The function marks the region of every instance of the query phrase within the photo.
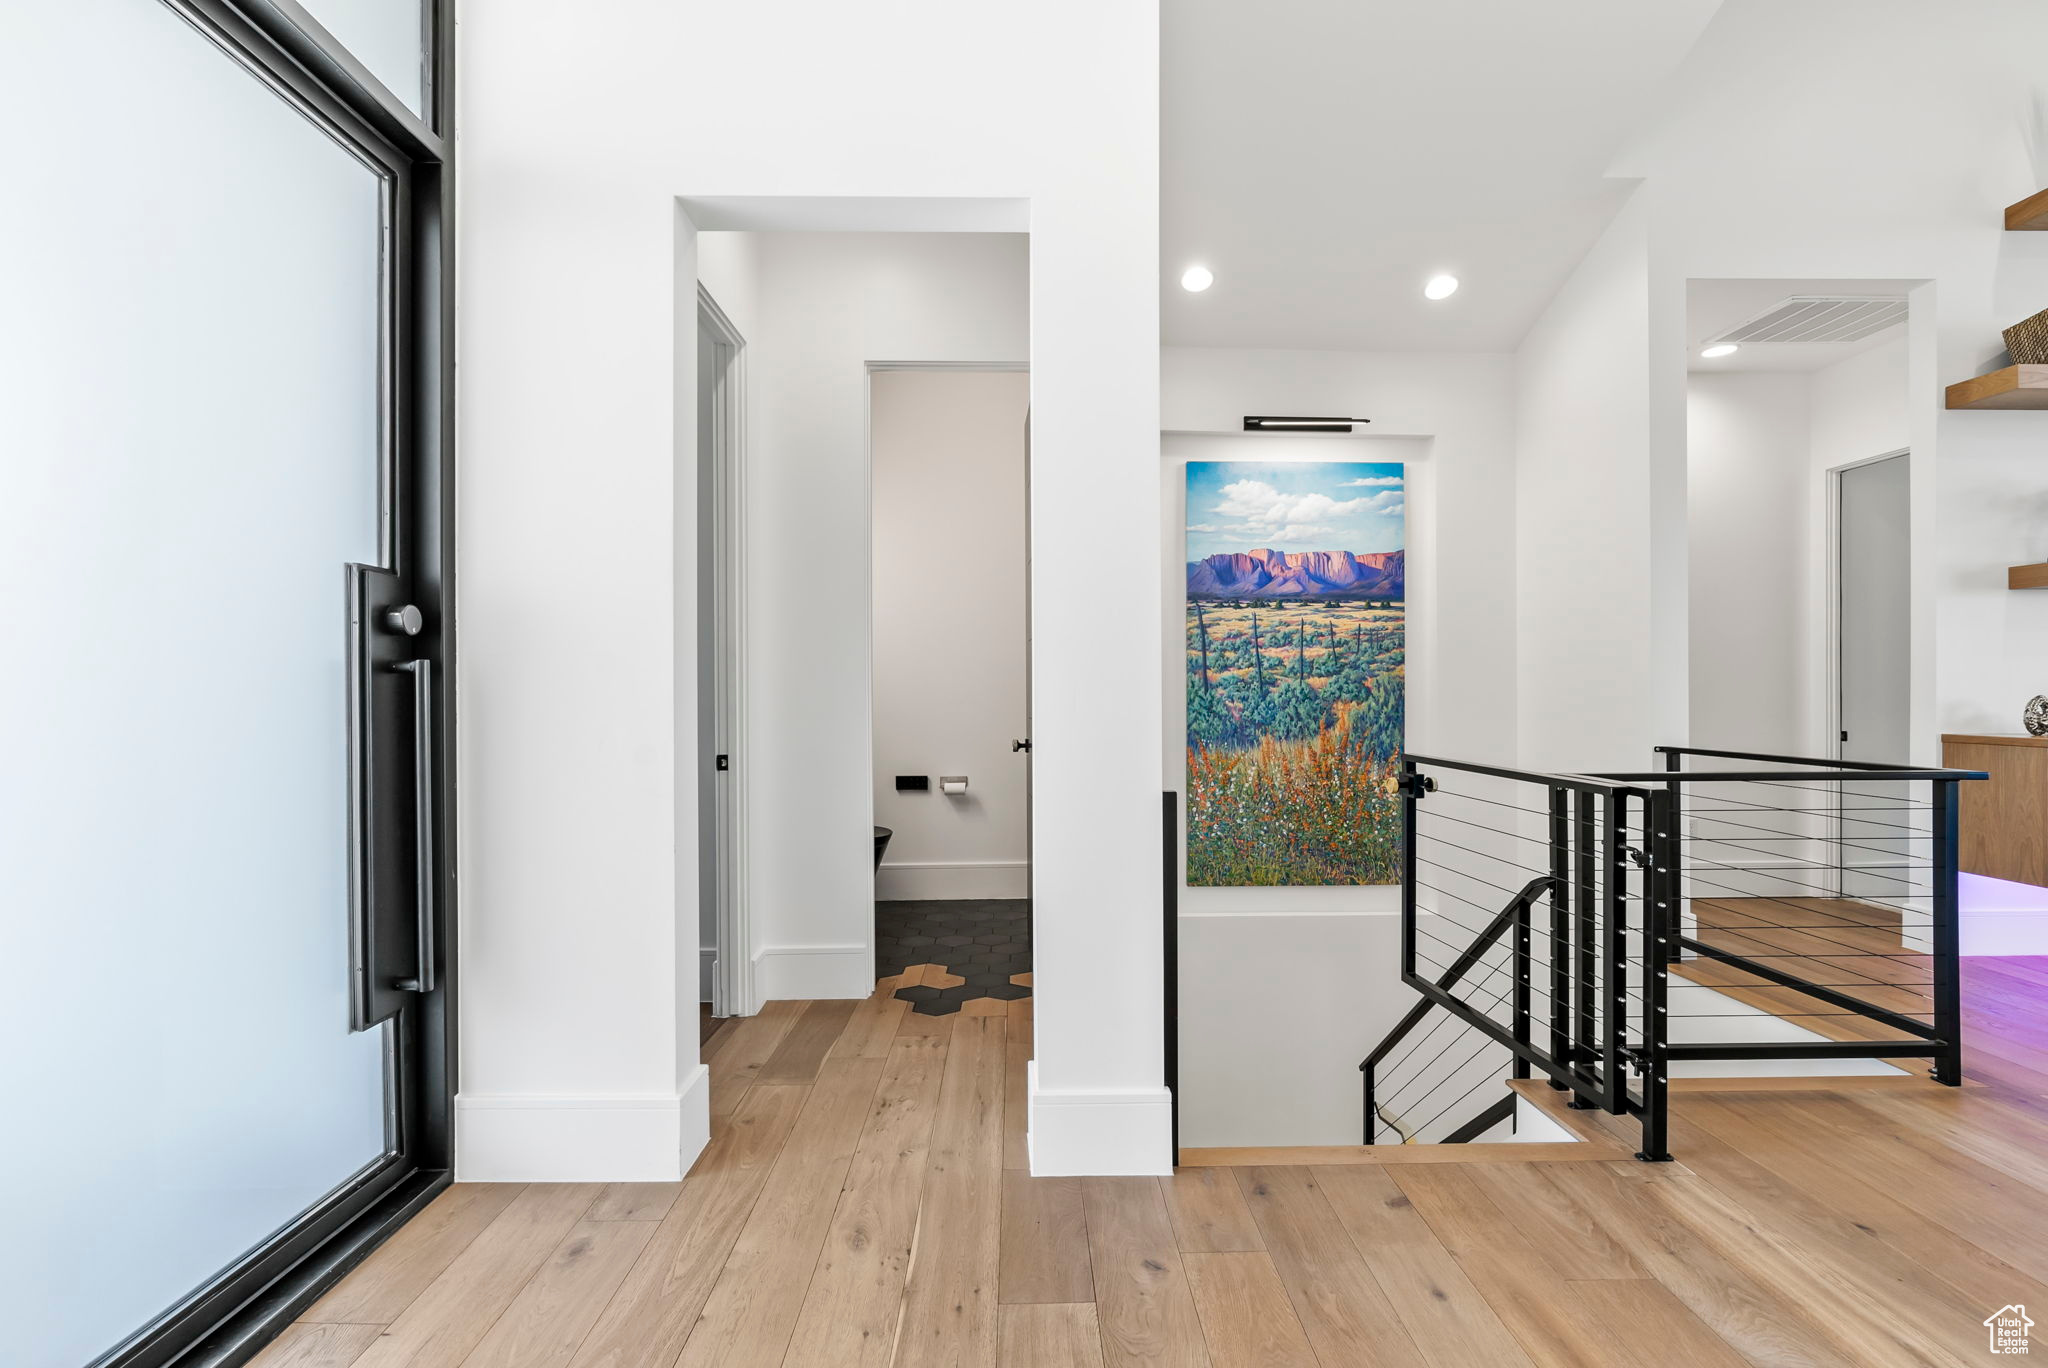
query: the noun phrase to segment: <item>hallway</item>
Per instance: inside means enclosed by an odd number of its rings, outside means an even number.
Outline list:
[[[1967,960],[1972,1087],[1843,1079],[1832,1091],[1684,1091],[1675,1105],[1672,1166],[1616,1161],[1605,1145],[1578,1162],[1512,1162],[1502,1146],[1407,1147],[1394,1162],[1181,1170],[1174,1178],[1029,1178],[1023,1141],[1030,1000],[1005,1015],[917,1014],[883,990],[864,1002],[777,1003],[713,1037],[714,1140],[684,1184],[458,1185],[324,1297],[257,1361],[264,1368],[737,1368],[741,1365],[1213,1365],[1217,1368],[1351,1368],[1355,1365],[1919,1365],[1981,1362],[1985,1317],[2009,1303],[2048,1305],[2048,1037],[2020,1006],[2048,985],[2048,959]]]

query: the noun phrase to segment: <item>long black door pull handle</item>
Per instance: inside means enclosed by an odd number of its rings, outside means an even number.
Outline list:
[[[399,989],[428,994],[436,989],[438,948],[436,889],[435,885],[434,790],[433,666],[431,660],[419,659],[396,664],[393,669],[412,674],[414,711],[414,804],[417,917],[417,977],[397,982]]]

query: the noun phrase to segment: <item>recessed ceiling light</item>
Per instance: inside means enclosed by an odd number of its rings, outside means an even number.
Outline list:
[[[1446,274],[1441,274],[1428,279],[1423,290],[1425,297],[1431,300],[1441,300],[1447,298],[1456,292],[1460,283],[1457,277]]]
[[[1214,278],[1213,273],[1207,268],[1198,265],[1189,267],[1182,275],[1180,282],[1184,289],[1191,292],[1200,292],[1206,290],[1213,284]]]
[[[1699,354],[1703,359],[1715,359],[1735,354],[1739,349],[1739,345],[1731,343],[1721,343],[1704,347]]]

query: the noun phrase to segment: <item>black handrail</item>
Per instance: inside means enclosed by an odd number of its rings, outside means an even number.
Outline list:
[[[1408,752],[1403,757],[1406,767],[1424,767],[1457,771],[1524,782],[1540,783],[1550,787],[1580,792],[1612,793],[1625,786],[1602,775],[1570,773],[1539,773],[1474,762],[1462,761]],[[1657,778],[1667,777],[1660,773]]]
[[[1533,900],[1560,884],[1555,876],[1543,875],[1530,880],[1435,981],[1436,989],[1448,990],[1476,965],[1510,928],[1524,928]],[[1358,1067],[1363,1075],[1367,1144],[1374,1143],[1378,1116],[1374,1093],[1374,1068],[1439,1003],[1427,995],[1417,1002]],[[1517,1035],[1526,1040],[1528,1033],[1528,1002],[1525,994],[1516,993]],[[1517,935],[1517,957],[1525,961],[1528,955],[1527,936]],[[1526,964],[1518,967],[1518,981],[1526,976]]]
[[[1709,758],[1747,760],[1779,764],[1793,764],[1827,768],[1894,773],[1904,770],[1922,778],[1941,777],[1961,779],[1989,777],[1974,771],[1900,766],[1830,757],[1826,758],[1801,757],[1700,748],[1668,746],[1654,746],[1653,753],[1669,757],[1700,756]]]
[[[1791,782],[1796,781],[1850,781],[1852,776],[1821,774],[1805,771],[1736,771],[1653,771],[1601,774],[1587,777],[1614,781],[1618,784],[1675,783],[1686,784]],[[1876,770],[1858,770],[1853,773],[1853,782],[1963,781],[1989,779],[1985,772],[1905,767]]]
[[[1435,982],[1438,988],[1449,989],[1468,972],[1528,908],[1535,898],[1548,890],[1558,882],[1553,876],[1545,875],[1530,880],[1476,937],[1468,947]],[[1430,999],[1424,999],[1413,1007],[1358,1067],[1362,1070],[1371,1070],[1418,1023],[1434,1004]]]
[[[1859,782],[1926,780],[1986,780],[1989,775],[1984,772],[1933,767],[1901,766],[1828,757],[1818,758],[1688,747],[1655,746],[1653,752],[1665,758],[1666,770],[1637,772],[1601,772],[1587,777],[1618,783],[1710,783],[1808,780],[1840,777],[1811,771],[1816,770],[1853,771]],[[1801,771],[1686,771],[1677,767],[1686,756],[1810,767]]]

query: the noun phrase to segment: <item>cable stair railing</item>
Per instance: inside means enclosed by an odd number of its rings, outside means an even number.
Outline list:
[[[1931,1059],[1938,1083],[1961,1082],[1956,878],[1958,783],[1984,777],[1978,773],[1660,746],[1662,771],[1619,774],[1545,774],[1411,755],[1402,762],[1401,981],[1419,997],[1362,1063],[1365,1143],[1463,1143],[1490,1136],[1517,1114],[1513,1080],[1544,1079],[1568,1107],[1634,1117],[1642,1127],[1640,1159],[1665,1161],[1669,1088],[1674,1072],[1787,1067],[1772,1060],[1826,1061],[1826,1070],[1890,1070],[1911,1057]]]
[[[1360,1067],[1366,1078],[1367,1144],[1376,1143],[1377,1126],[1383,1123],[1408,1144],[1416,1141],[1498,1075],[1483,1069],[1480,1080],[1445,1100],[1437,1095],[1452,1089],[1494,1044],[1482,1035],[1479,1047],[1445,1069],[1436,1068],[1451,1051],[1471,1042],[1472,1031],[1444,1033],[1444,1028],[1459,1019],[1442,1012],[1436,999],[1425,995],[1408,1011]],[[1516,948],[1529,933],[1528,921],[1532,902],[1551,888],[1554,877],[1545,875],[1532,878],[1433,982],[1439,992],[1451,992],[1513,930]],[[1442,1143],[1466,1143],[1490,1131],[1514,1114],[1514,1096],[1506,1092],[1442,1136]],[[1431,1013],[1437,1013],[1433,1027],[1389,1065],[1388,1058]],[[1495,1010],[1511,996],[1517,996],[1516,1013],[1526,1012],[1517,981],[1495,995],[1487,1007]],[[1480,982],[1498,976],[1503,966],[1484,969]],[[1432,1044],[1439,1046],[1434,1054],[1425,1053]]]

